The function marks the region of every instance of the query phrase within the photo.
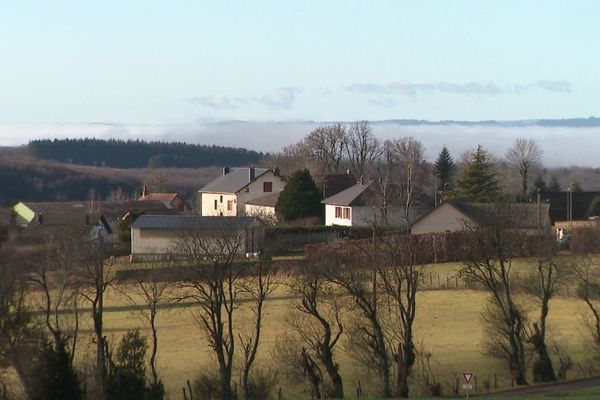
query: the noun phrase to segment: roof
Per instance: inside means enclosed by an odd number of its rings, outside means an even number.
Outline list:
[[[330,197],[347,189],[351,187],[357,183],[355,177],[348,171],[347,173],[339,174],[334,174],[325,176],[323,184],[324,188],[324,198]]]
[[[568,200],[569,192],[565,191],[561,191],[559,192],[543,192],[541,195],[541,200],[546,203],[550,203],[550,213],[553,220],[558,221],[564,221],[568,220],[567,216],[568,214],[569,202]],[[596,191],[584,191],[580,192],[573,192],[570,194],[572,202],[571,210],[573,220],[587,220],[587,213],[592,201],[596,197],[600,197],[600,192]]]
[[[538,212],[540,211],[543,216],[549,216],[550,205],[542,203],[538,209],[538,203],[487,203],[473,202],[466,199],[452,199],[446,201],[429,213],[422,216],[419,220],[435,211],[445,204],[449,204],[458,210],[474,223],[480,225],[489,225],[494,222],[490,220],[494,217],[494,207],[506,207],[506,214],[510,213],[514,218],[513,222],[517,222],[520,228],[538,228]]]
[[[219,176],[210,182],[201,189],[200,192],[214,192],[237,193],[251,182],[249,178],[251,168],[230,168],[227,173]],[[255,179],[272,170],[265,168],[254,168],[255,172]]]
[[[364,184],[358,183],[351,187],[325,199],[320,203],[324,204],[344,206],[358,206],[370,204],[369,202],[372,197],[372,190],[368,190],[372,184],[372,180]]]
[[[232,217],[210,216],[184,215],[141,215],[131,226],[132,228],[155,229],[196,229],[200,228],[205,229],[243,229],[255,224],[258,220],[253,217]]]
[[[281,192],[273,192],[248,201],[247,200],[246,204],[251,205],[269,207],[275,207]]]
[[[69,217],[83,217],[88,214],[93,213],[102,214],[108,220],[115,220],[128,211],[141,210],[167,210],[173,208],[170,201],[150,200],[144,201],[135,201],[119,202],[115,201],[75,202],[22,202],[25,206],[38,215],[40,214],[44,215],[44,224],[50,215],[60,219],[66,219]]]
[[[138,198],[138,201],[150,201],[154,200],[163,201],[173,201],[180,194],[176,193],[149,193],[147,194],[142,196]]]

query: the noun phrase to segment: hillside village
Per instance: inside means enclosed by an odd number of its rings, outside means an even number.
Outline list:
[[[502,371],[477,391],[484,391],[566,379],[573,374],[574,359],[557,344],[550,357],[545,326],[553,302],[578,301],[589,306],[586,312],[597,316],[595,292],[596,253],[600,248],[600,192],[583,191],[573,185],[563,192],[554,180],[548,188],[541,177],[533,181],[520,164],[537,164],[539,159],[514,158],[509,166],[497,167],[481,145],[460,163],[455,163],[445,146],[433,165],[424,162],[422,145],[410,137],[379,143],[368,128],[361,133],[379,151],[367,157],[363,150],[351,151],[347,140],[334,142],[342,127],[334,125],[319,128],[285,154],[271,155],[261,166],[221,167],[190,199],[177,192],[153,191],[146,185],[130,199],[73,201],[20,201],[0,214],[5,267],[21,265],[21,273],[7,272],[23,296],[46,293],[36,309],[45,317],[57,349],[77,349],[79,330],[63,319],[66,312],[92,316],[87,335],[93,338],[97,350],[88,350],[99,366],[87,373],[77,372],[75,351],[67,365],[90,389],[74,383],[73,390],[93,396],[109,392],[128,361],[119,361],[104,347],[117,344],[103,330],[104,302],[121,311],[132,303],[142,311],[149,340],[141,349],[155,355],[149,360],[143,357],[137,380],[154,399],[162,399],[183,387],[184,399],[200,396],[230,400],[242,392],[245,399],[284,397],[274,383],[256,398],[250,392],[259,389],[254,361],[259,353],[264,367],[266,354],[257,345],[263,334],[273,357],[284,357],[281,377],[269,377],[308,398],[342,398],[352,375],[339,367],[337,360],[377,377],[356,395],[367,398],[361,391],[366,389],[385,398],[409,396],[409,392],[432,396],[460,394],[459,384],[424,381],[410,374],[442,374],[423,365],[413,329],[438,333],[438,321],[424,327],[413,323],[439,310],[416,311],[423,298],[442,301],[455,293],[478,299],[480,310],[490,298],[487,313],[501,319],[482,319],[481,347],[501,343],[506,353],[494,354],[473,350],[487,364],[491,358]],[[218,375],[202,374],[192,383],[181,379],[185,363],[168,364],[176,373],[166,373],[164,383],[158,368],[170,351],[177,352],[177,327],[167,320],[159,331],[156,318],[163,307],[188,323],[202,322],[201,337],[217,360],[203,363],[220,371]],[[497,177],[503,167],[519,171],[515,187],[504,187]],[[523,314],[525,292],[543,310],[539,317]],[[120,347],[141,335],[139,323],[122,336]],[[339,340],[360,350],[360,357],[341,347],[323,354],[322,345],[333,349]],[[17,370],[20,355],[12,364],[22,382],[30,377],[28,369]],[[283,300],[276,318],[263,311]],[[524,288],[525,282],[539,282],[542,291]],[[17,302],[6,316],[30,306]],[[536,144],[523,138],[513,149]],[[346,146],[344,151],[326,152],[325,147]],[[371,342],[356,333],[357,328],[376,340]],[[279,160],[285,168],[263,166]],[[281,336],[289,339],[290,347],[282,348]],[[254,328],[241,327],[238,317]],[[235,375],[243,381],[236,390]],[[300,370],[305,378],[293,381]],[[22,383],[24,390],[34,384]]]

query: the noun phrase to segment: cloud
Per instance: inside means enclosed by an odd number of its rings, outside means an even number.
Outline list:
[[[387,108],[390,108],[395,106],[400,102],[389,97],[379,97],[377,98],[372,98],[368,99],[368,102],[376,106]]]
[[[572,93],[572,83],[568,81],[564,80],[538,80],[538,81],[526,84],[517,84],[512,86],[511,89],[515,92],[519,94],[526,91],[535,90],[544,90],[552,92],[561,93]]]
[[[478,82],[456,83],[449,82],[427,83],[407,83],[395,82],[387,84],[363,83],[354,83],[346,87],[346,90],[353,92],[387,95],[395,94],[407,96],[413,98],[422,93],[442,93],[472,95],[494,95],[501,94],[503,91],[499,86],[492,82],[485,82]]]
[[[413,99],[422,94],[457,94],[471,96],[494,96],[503,94],[508,92],[519,93],[532,90],[542,90],[559,93],[570,93],[572,90],[572,83],[565,80],[541,80],[524,84],[513,84],[502,86],[491,81],[485,81],[458,83],[448,82],[426,83],[410,83],[394,82],[385,84],[371,83],[353,83],[345,88],[347,91],[366,94],[388,95],[386,96],[397,95],[406,96]],[[374,105],[379,101],[376,99]]]
[[[248,105],[248,101],[246,99],[237,97],[231,98],[227,96],[219,95],[213,96],[202,96],[186,98],[184,100],[194,104],[198,104],[208,108],[219,109],[235,109],[239,107],[244,105]]]
[[[257,99],[258,102],[268,106],[268,107],[276,109],[290,109],[294,103],[296,99],[296,95],[303,91],[297,87],[280,87],[261,97]]]

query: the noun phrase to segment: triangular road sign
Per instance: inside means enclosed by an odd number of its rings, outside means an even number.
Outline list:
[[[470,384],[471,381],[474,375],[475,375],[474,372],[463,372],[463,377],[466,384]]]

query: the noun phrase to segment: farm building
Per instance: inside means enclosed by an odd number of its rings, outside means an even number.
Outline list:
[[[193,238],[195,242],[195,250],[206,253],[207,258],[213,250],[216,253],[224,250],[223,246],[229,247],[225,251],[234,251],[240,255],[261,252],[264,242],[264,226],[254,217],[223,217],[187,215],[141,215],[131,226],[131,262],[137,262],[142,261],[180,259],[189,254],[189,248],[185,248]]]
[[[490,225],[489,220],[494,213],[494,207],[506,207],[505,211],[513,216],[517,227],[533,234],[537,232],[539,225],[544,233],[550,233],[552,228],[549,210],[550,206],[546,204],[539,205],[530,203],[512,203],[500,205],[492,203],[483,203],[471,202],[465,199],[446,200],[437,207],[415,221],[411,228],[411,234],[421,234],[455,232],[464,230],[466,224],[481,225]]]

